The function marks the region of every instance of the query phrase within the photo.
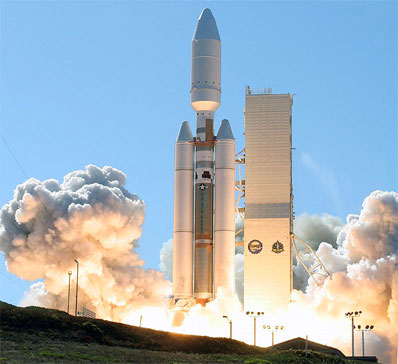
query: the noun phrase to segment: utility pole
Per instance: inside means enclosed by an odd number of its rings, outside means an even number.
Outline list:
[[[305,355],[307,358],[308,348],[308,335],[306,335],[305,350]]]
[[[254,346],[256,346],[256,316],[254,316]]]
[[[275,331],[280,330],[284,330],[285,326],[281,326],[277,325],[273,328],[269,325],[263,325],[263,329],[266,329],[271,330],[272,344],[272,348],[274,345],[274,341]]]
[[[367,331],[371,331],[374,327],[374,325],[366,325],[365,327],[361,327],[361,325],[357,325],[356,329],[354,325],[354,327],[357,331],[361,331],[362,335],[362,355],[364,358],[365,354],[365,349],[364,336],[364,332]]]
[[[354,355],[355,348],[354,341],[354,316],[352,316],[352,326],[351,324],[352,328],[351,326],[352,330],[352,355],[354,358],[355,353]]]
[[[256,346],[256,318],[264,315],[264,312],[256,312],[258,313],[247,311],[246,314],[248,316],[250,316],[254,318],[254,346]]]
[[[68,295],[67,308],[67,312],[69,315],[69,309],[70,305],[69,307],[70,299],[70,286],[72,271],[68,271],[69,280],[68,287]]]
[[[352,357],[356,356],[355,355],[354,335],[354,331],[355,327],[354,320],[355,317],[359,317],[361,315],[362,311],[356,311],[354,312],[349,312],[345,313],[345,315],[347,318],[351,318],[351,322],[352,340]]]
[[[223,318],[227,319],[229,323],[230,331],[230,339],[232,339],[232,320],[227,317],[229,316],[224,315]]]
[[[364,358],[365,354],[364,341],[364,331],[362,330],[361,329],[362,333],[362,355]]]
[[[77,312],[78,308],[78,284],[79,268],[79,263],[76,258],[75,261],[77,265],[77,270],[76,287],[76,295],[75,312],[75,316],[77,316],[78,310]]]

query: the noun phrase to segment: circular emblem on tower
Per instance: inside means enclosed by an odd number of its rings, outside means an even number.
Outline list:
[[[284,251],[284,247],[282,243],[277,240],[273,245],[272,248],[272,252],[279,254],[280,253]]]
[[[253,254],[257,254],[261,252],[263,248],[263,244],[258,240],[253,240],[249,242],[248,246],[248,250]]]

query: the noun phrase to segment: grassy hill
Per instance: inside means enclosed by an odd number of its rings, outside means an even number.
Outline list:
[[[307,358],[301,350],[278,351],[250,346],[238,341],[224,338],[213,338],[198,336],[175,334],[96,319],[92,319],[72,316],[62,311],[33,307],[21,308],[4,303],[0,301],[1,326],[0,335],[0,363],[120,363],[173,363],[177,364],[188,363],[243,363],[247,364],[266,363],[278,364],[321,363],[355,363],[336,357],[310,352]]]

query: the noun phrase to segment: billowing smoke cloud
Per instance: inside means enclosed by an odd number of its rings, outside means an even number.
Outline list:
[[[337,246],[336,240],[339,233],[343,227],[343,222],[340,218],[325,214],[320,216],[316,214],[309,215],[305,213],[298,216],[294,221],[294,233],[311,247],[315,251],[317,250],[322,242],[329,243],[331,248],[336,248]],[[303,266],[297,262],[294,253],[294,264],[293,268],[294,278],[294,288],[300,290],[304,291],[307,286],[309,277],[307,272]],[[298,251],[302,250],[305,247],[296,241]]]
[[[336,319],[343,317],[345,312],[360,310],[364,312],[357,323],[375,324],[374,336],[370,335],[369,346],[371,352],[382,354],[381,348],[383,348],[383,360],[390,363],[396,356],[396,347],[398,340],[398,331],[397,327],[398,315],[398,194],[394,192],[374,191],[364,201],[360,215],[349,215],[346,224],[338,235],[336,249],[329,243],[321,243],[316,253],[332,275],[332,279],[326,279],[322,287],[317,287],[312,280],[306,288],[308,298],[317,311]]]
[[[221,291],[215,300],[205,306],[195,305],[188,311],[167,312],[165,298],[171,291],[171,285],[160,272],[143,269],[141,260],[134,249],[140,235],[145,209],[143,201],[126,191],[124,173],[110,167],[87,166],[85,171],[77,171],[66,176],[62,185],[54,180],[40,181],[32,179],[17,187],[12,201],[3,207],[0,213],[0,249],[4,253],[9,271],[24,279],[45,279],[32,285],[23,302],[65,309],[67,290],[67,273],[70,269],[75,277],[75,258],[80,262],[80,302],[96,310],[99,317],[138,324],[139,314],[143,314],[143,325],[178,332],[216,336],[228,336],[228,323],[222,316],[227,315],[234,323],[234,338],[252,343],[252,322],[243,313],[238,298],[233,292]],[[311,245],[332,276],[319,287],[299,267],[295,267],[296,278],[302,278],[298,286],[304,291],[294,290],[288,312],[279,312],[258,321],[259,328],[266,323],[286,324],[286,330],[278,335],[277,341],[310,334],[310,339],[342,349],[346,354],[350,353],[350,321],[346,319],[344,312],[361,310],[363,314],[356,320],[356,324],[375,324],[375,329],[366,335],[366,352],[370,355],[378,355],[381,361],[391,363],[396,356],[398,309],[398,193],[375,191],[366,198],[359,215],[349,215],[345,225],[337,218],[327,215],[300,215],[295,222],[295,233]],[[161,248],[161,269],[170,280],[172,270],[172,239]],[[242,248],[236,250],[236,287],[241,300],[243,292],[243,259]],[[270,345],[270,336],[260,330],[257,340],[259,345]],[[172,327],[173,316],[180,316],[178,327]],[[243,222],[237,217],[237,228]]]
[[[392,363],[396,353],[398,309],[398,193],[375,191],[365,199],[360,215],[349,215],[345,226],[339,218],[324,214],[323,216],[302,214],[295,222],[295,233],[310,245],[332,275],[332,279],[326,279],[321,287],[317,286],[300,264],[294,267],[296,290],[292,293],[293,302],[288,313],[283,313],[264,319],[269,321],[273,319],[277,322],[296,323],[284,333],[286,339],[310,333],[315,341],[339,347],[349,356],[350,350],[350,323],[345,316],[345,312],[362,310],[363,314],[357,319],[356,324],[375,324],[375,329],[366,335],[366,350],[369,355],[378,355],[382,362]],[[179,328],[180,332],[195,332],[194,316],[197,324],[205,316],[213,324],[214,332],[220,335],[226,335],[226,322],[220,320],[220,310],[212,311],[211,307],[206,308],[197,307],[189,313],[183,325]],[[241,302],[243,294],[243,251],[236,251],[236,288]],[[247,323],[234,305],[235,309],[230,313],[234,318],[234,324],[242,340],[248,342]],[[227,294],[228,300],[232,300],[232,296]],[[166,245],[172,249],[170,241]],[[240,223],[237,217],[236,226]],[[219,307],[215,303],[212,308]],[[167,256],[171,257],[170,249]],[[264,345],[270,345],[265,340]]]
[[[337,247],[336,241],[338,235],[344,224],[340,218],[326,214],[320,216],[316,214],[310,215],[303,213],[294,220],[294,233],[308,244],[315,250],[318,248],[321,242],[326,242],[330,244],[334,247]]]
[[[160,261],[159,268],[164,274],[166,279],[170,280],[171,281],[172,280],[173,258],[173,240],[172,238],[165,242],[164,242],[160,251]]]
[[[141,235],[141,227],[144,219],[145,203],[136,196],[125,189],[126,176],[120,171],[111,167],[100,168],[89,164],[84,170],[76,171],[65,176],[63,183],[50,179],[42,182],[33,178],[16,187],[13,199],[0,210],[0,248],[5,256],[8,270],[21,278],[31,280],[44,279],[43,283],[39,282],[33,285],[22,301],[24,305],[35,304],[62,309],[66,309],[66,302],[68,282],[68,271],[72,271],[72,290],[76,277],[76,258],[79,262],[79,311],[83,304],[94,310],[99,317],[121,321],[137,309],[148,306],[158,307],[164,304],[165,298],[170,292],[170,282],[166,281],[162,273],[151,269],[147,270],[142,269],[143,262],[134,250],[137,240]]]

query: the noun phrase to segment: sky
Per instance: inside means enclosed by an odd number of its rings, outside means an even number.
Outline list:
[[[244,147],[243,118],[245,84],[254,89],[271,87],[273,93],[294,93],[293,116],[293,180],[295,214],[330,214],[345,219],[348,214],[359,213],[363,199],[375,190],[398,191],[397,66],[397,4],[392,1],[243,1],[184,1],[175,2],[157,1],[2,1],[0,5],[0,207],[11,200],[15,186],[31,177],[41,180],[52,178],[62,181],[66,174],[92,164],[118,168],[127,175],[126,188],[146,202],[146,215],[138,251],[148,268],[158,268],[160,247],[173,235],[173,214],[174,144],[181,121],[188,120],[194,129],[195,115],[189,104],[191,39],[198,16],[204,7],[209,7],[215,16],[222,42],[222,104],[216,113],[216,130],[224,117],[230,120],[239,151]],[[0,300],[17,305],[31,283],[7,272],[3,255],[0,259]]]

